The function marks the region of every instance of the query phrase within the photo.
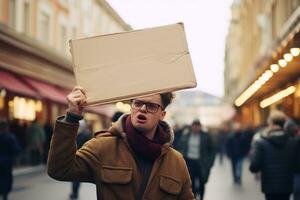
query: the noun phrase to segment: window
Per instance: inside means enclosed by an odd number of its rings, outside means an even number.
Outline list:
[[[14,100],[9,101],[9,114],[11,119],[19,119],[32,121],[33,120],[36,118],[36,112],[41,112],[42,110],[42,102],[33,100],[34,99],[30,99],[22,97],[15,96],[13,99]]]
[[[29,2],[24,2],[24,6],[23,10],[24,8],[23,24],[23,29],[25,34],[29,35],[30,33],[30,7]]]
[[[59,3],[64,7],[68,7],[68,0],[59,0]]]
[[[66,26],[62,25],[60,25],[60,50],[65,51],[66,49],[66,41],[67,43],[66,39],[67,41],[66,35],[67,29],[66,31]]]
[[[79,8],[79,1],[77,0],[70,0],[70,4],[75,8]]]
[[[292,10],[292,12],[296,10],[300,5],[300,0],[292,0],[291,4]]]
[[[90,12],[90,11],[92,7],[92,1],[90,0],[85,0],[83,1],[82,2],[82,7],[84,12]]]
[[[49,43],[50,41],[50,18],[48,14],[44,12],[41,12],[40,21],[40,40],[41,38],[44,42]]]
[[[9,14],[8,25],[13,28],[15,27],[16,21],[16,1],[14,0],[9,0]]]

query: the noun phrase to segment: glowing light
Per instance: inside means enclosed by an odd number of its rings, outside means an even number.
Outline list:
[[[123,102],[117,102],[116,105],[117,109],[121,111],[122,110],[124,105]]]
[[[291,48],[290,50],[291,54],[295,57],[300,55],[300,48]]]
[[[27,99],[20,97],[16,97],[18,96],[14,97],[13,101],[9,102],[9,106],[13,109],[13,114],[14,118],[19,119],[23,119],[32,121],[33,120],[36,118],[35,101],[31,99]]]
[[[0,97],[5,97],[6,95],[6,90],[5,89],[1,89],[0,92]]]
[[[279,67],[278,64],[272,64],[270,67],[271,71],[275,73],[279,71]]]
[[[287,62],[291,62],[293,59],[293,55],[289,53],[285,53],[287,54],[284,54],[284,58]]]
[[[265,71],[265,72],[262,76],[262,78],[265,82],[269,80],[273,75],[273,72],[270,70],[269,70]]]
[[[131,109],[131,106],[128,104],[124,104],[123,111],[124,113],[128,113]]]
[[[287,66],[287,62],[283,59],[280,59],[278,62],[278,64],[282,67],[286,67]]]
[[[296,87],[295,86],[291,86],[287,88],[269,97],[265,99],[260,102],[260,107],[263,108],[264,108],[284,98],[292,94],[296,91]]]
[[[37,101],[35,104],[35,111],[37,112],[41,112],[42,110],[42,102],[41,101]]]

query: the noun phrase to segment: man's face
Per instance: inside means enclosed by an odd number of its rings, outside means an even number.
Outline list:
[[[132,101],[131,116],[131,120],[134,127],[138,130],[142,132],[147,132],[151,131],[156,127],[160,120],[164,120],[163,119],[166,113],[163,109],[160,95],[158,94],[154,95],[135,99]]]
[[[201,129],[201,125],[195,124],[193,124],[192,127],[192,132],[195,133],[200,133]]]

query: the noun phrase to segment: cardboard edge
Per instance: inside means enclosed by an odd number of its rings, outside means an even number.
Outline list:
[[[77,41],[89,39],[93,39],[97,37],[102,37],[121,34],[127,33],[131,33],[141,31],[152,29],[154,29],[167,26],[172,26],[177,24],[181,26],[183,29],[184,31],[184,23],[182,22],[178,22],[176,23],[165,25],[155,26],[153,27],[145,28],[134,30],[118,32],[106,34],[98,35],[89,37],[85,37],[76,39],[72,39],[69,41]]]
[[[118,97],[101,101],[88,102],[87,104],[88,108],[90,106],[96,106],[108,104],[114,103],[116,102],[130,100],[134,98],[150,96],[156,94],[164,93],[169,92],[173,92],[181,90],[193,88],[197,87],[197,82],[195,81],[196,82],[191,82],[191,84],[187,84],[183,86],[175,88],[171,88],[160,90],[155,90],[148,93],[143,93],[139,95],[132,95],[124,97]]]

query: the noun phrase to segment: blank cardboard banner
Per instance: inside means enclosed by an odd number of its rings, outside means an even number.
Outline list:
[[[179,23],[170,25],[139,30],[98,36],[70,41],[71,52],[75,76],[78,85],[82,86],[86,92],[88,105],[92,105],[103,104],[132,99],[138,97],[196,87],[197,84],[186,40],[183,24]]]

